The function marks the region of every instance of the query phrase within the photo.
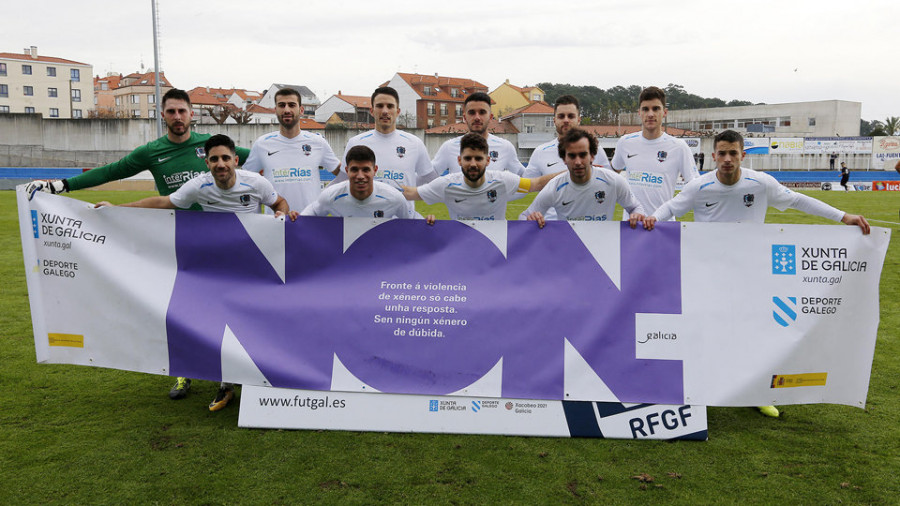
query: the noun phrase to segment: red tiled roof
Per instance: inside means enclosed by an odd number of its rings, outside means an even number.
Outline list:
[[[449,87],[459,88],[461,92],[463,89],[478,88],[487,93],[488,88],[480,82],[471,79],[439,76],[402,73],[396,73],[413,88],[414,88],[422,99],[453,102],[463,102],[466,98],[464,93],[460,93],[457,97],[452,97],[447,89]],[[439,89],[435,95],[424,95],[420,87],[425,85],[431,86]]]
[[[433,127],[425,130],[425,133],[431,134],[454,133],[464,134],[468,132],[468,126],[463,122]],[[518,129],[508,121],[499,121],[492,119],[488,127],[488,132],[495,134],[512,134],[519,133]]]
[[[248,100],[249,99],[254,100],[258,100],[261,98],[262,94],[254,91],[250,91],[242,89],[235,89],[231,91],[244,100]]]
[[[119,87],[136,86],[155,86],[155,73],[151,71],[152,72],[140,73],[133,73],[121,78],[119,85]],[[172,86],[165,76],[164,71],[160,72],[160,86]]]
[[[41,56],[34,58],[30,54],[18,53],[4,53],[0,53],[0,59],[9,59],[26,61],[48,63],[55,63],[75,65],[89,66],[89,64],[74,61],[55,57]]]
[[[537,101],[504,115],[501,119],[505,119],[520,114],[548,114],[552,115],[554,111],[553,107],[546,103],[541,101]]]
[[[107,82],[108,86],[108,90],[113,90],[118,88],[120,82],[123,77],[119,74],[105,77],[94,76],[94,84],[96,88],[100,82]],[[106,89],[101,91],[107,91]]]
[[[247,111],[253,113],[266,114],[270,114],[274,115],[276,113],[275,109],[263,107],[257,104],[252,104],[247,107]]]
[[[299,118],[299,125],[301,129],[306,130],[325,130],[325,125],[308,118]]]
[[[371,98],[363,96],[356,96],[344,95],[340,94],[334,95],[357,108],[364,109],[371,109]]]
[[[213,94],[206,91],[206,87],[198,87],[188,91],[192,106],[193,105],[222,105],[226,103],[228,99],[221,99]]]

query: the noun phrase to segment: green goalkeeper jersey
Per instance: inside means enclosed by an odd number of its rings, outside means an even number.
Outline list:
[[[174,143],[164,136],[137,148],[120,160],[88,171],[76,176],[66,179],[70,191],[80,190],[133,176],[144,170],[149,170],[155,181],[159,194],[163,196],[171,194],[192,178],[208,171],[205,161],[204,144],[211,135],[191,132],[190,138],[182,143]],[[241,147],[235,149],[239,160],[242,164],[249,155],[249,150]]]

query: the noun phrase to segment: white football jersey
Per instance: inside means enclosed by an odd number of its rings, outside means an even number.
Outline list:
[[[547,211],[553,209],[559,218],[564,220],[605,221],[614,219],[613,213],[617,202],[629,213],[635,212],[644,214],[643,209],[632,193],[628,184],[623,176],[609,169],[593,167],[591,177],[587,183],[580,185],[572,182],[569,172],[557,175],[542,189],[524,214],[526,216],[532,212],[539,211],[546,217]]]
[[[508,141],[489,133],[488,140],[490,161],[487,170],[496,171],[508,171],[520,176],[524,173],[525,168],[518,159],[516,148]],[[431,162],[435,171],[438,175],[443,175],[462,172],[458,160],[460,153],[460,143],[462,136],[444,142]]]
[[[203,211],[245,213],[257,213],[260,205],[271,206],[279,199],[271,183],[258,173],[242,170],[236,170],[236,180],[234,185],[225,191],[215,184],[214,176],[208,172],[200,174],[187,182],[169,196],[171,201],[175,206],[185,209],[196,203],[202,207]]]
[[[558,147],[559,139],[557,138],[535,148],[522,177],[533,178],[537,178],[541,176],[567,170],[567,166],[558,154]],[[598,152],[591,164],[609,169],[611,166],[610,162],[604,150],[598,147]],[[557,219],[557,215],[555,210],[551,208],[544,214],[545,219],[552,220]]]
[[[463,172],[448,174],[417,188],[420,197],[429,205],[439,202],[446,203],[451,219],[458,220],[506,220],[506,204],[518,194],[527,193],[530,186],[530,181],[510,172],[485,171],[485,181],[476,189],[465,184]]]
[[[375,181],[372,194],[364,200],[358,200],[349,191],[349,181],[343,181],[327,187],[314,202],[301,211],[301,215],[308,216],[325,216],[383,218],[408,218],[407,203],[401,192],[382,182]]]
[[[651,213],[674,195],[675,187],[680,174],[685,183],[699,176],[690,149],[684,141],[664,133],[657,139],[647,140],[640,131],[621,137],[617,143],[612,165],[615,170],[623,172],[635,196],[642,205],[646,212]]]
[[[688,183],[681,192],[653,213],[660,221],[675,216],[680,216],[691,210],[694,210],[694,220],[698,222],[731,222],[764,223],[768,205],[783,210],[793,208],[839,222],[845,214],[841,211],[815,199],[793,191],[782,185],[769,174],[748,169],[741,168],[741,176],[737,183],[730,186],[722,184],[716,176],[716,171],[707,173]]]
[[[348,141],[342,160],[346,160],[347,151],[355,145],[365,145],[372,149],[376,156],[376,164],[378,168],[375,179],[402,191],[401,185],[410,186],[417,186],[417,177],[427,177],[434,172],[425,146],[421,139],[412,134],[396,130],[388,134],[383,134],[374,129],[353,137]],[[417,216],[413,202],[406,202],[407,208],[411,218]]]
[[[243,169],[257,172],[262,171],[263,176],[272,183],[279,195],[286,199],[291,209],[301,211],[318,196],[322,189],[319,171],[320,167],[332,172],[339,166],[340,162],[324,138],[318,135],[303,131],[293,138],[284,137],[279,131],[264,134],[253,144],[248,158],[243,165]]]

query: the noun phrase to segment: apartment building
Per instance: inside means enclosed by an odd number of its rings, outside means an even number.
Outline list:
[[[93,97],[92,66],[88,64],[61,58],[39,55],[37,46],[32,46],[19,53],[0,53],[0,113],[31,113],[41,114],[46,118],[85,118],[93,108]]]

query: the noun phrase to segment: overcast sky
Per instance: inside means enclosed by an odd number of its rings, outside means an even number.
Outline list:
[[[683,85],[688,92],[703,96],[771,103],[835,99],[862,102],[862,119],[871,120],[900,115],[900,66],[897,61],[900,3],[896,0],[844,2],[792,0],[747,2],[705,1],[676,2],[671,0],[466,2],[320,0],[192,1],[158,0],[162,70],[174,86],[187,89],[197,86],[234,87],[263,91],[273,82],[306,85],[323,101],[339,90],[346,94],[366,95],[398,71],[475,79],[493,90],[507,79],[519,86],[545,81],[607,88],[618,85]],[[0,52],[17,52],[34,44],[42,55],[65,58],[93,65],[95,76],[117,71],[126,74],[153,66],[151,0],[78,2],[52,1],[4,2]]]

